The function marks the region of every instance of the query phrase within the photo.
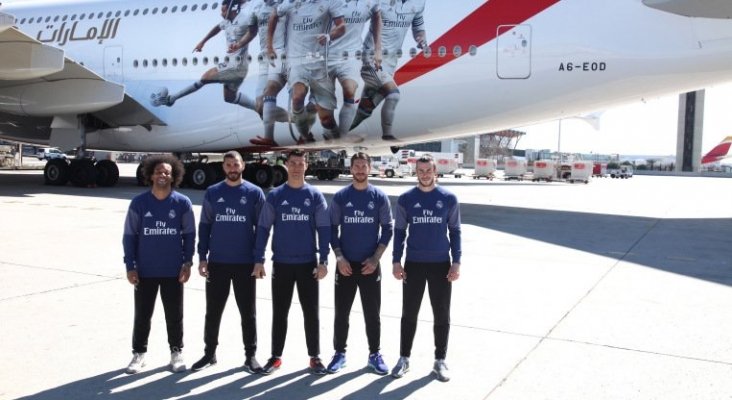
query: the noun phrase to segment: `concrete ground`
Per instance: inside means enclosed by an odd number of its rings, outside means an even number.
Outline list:
[[[732,399],[732,179],[638,176],[628,180],[595,179],[589,184],[511,182],[445,178],[440,182],[458,195],[462,204],[463,250],[462,276],[453,287],[452,322],[448,360],[453,380],[441,384],[430,373],[433,360],[432,314],[427,299],[423,305],[409,373],[401,380],[375,375],[364,369],[368,352],[359,300],[352,313],[347,367],[338,374],[320,377],[308,374],[302,319],[298,304],[293,305],[283,367],[270,376],[250,375],[240,369],[244,359],[237,312],[232,298],[224,314],[217,365],[197,373],[169,373],[165,367],[169,359],[162,309],[159,304],[153,319],[147,370],[132,376],[123,373],[130,356],[133,309],[132,288],[124,278],[121,241],[123,220],[130,199],[143,189],[134,185],[134,165],[122,165],[123,179],[116,188],[87,189],[44,186],[41,171],[0,171],[0,337],[0,399],[237,399],[523,399]],[[185,287],[185,357],[190,366],[203,352],[204,280],[196,274]],[[390,368],[398,359],[401,288],[386,266],[383,278],[382,351]],[[332,354],[333,267],[321,285],[321,355],[327,364]],[[259,362],[264,363],[269,356],[271,313],[270,280],[258,282]],[[416,182],[409,178],[396,180],[371,179],[393,199]],[[349,182],[345,177],[333,182],[312,181],[328,196]],[[199,214],[203,192],[185,189]]]

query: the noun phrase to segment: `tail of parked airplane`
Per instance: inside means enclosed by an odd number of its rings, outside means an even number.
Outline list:
[[[702,157],[701,164],[713,163],[732,156],[730,153],[730,149],[732,146],[732,136],[727,136],[717,145],[710,151]]]

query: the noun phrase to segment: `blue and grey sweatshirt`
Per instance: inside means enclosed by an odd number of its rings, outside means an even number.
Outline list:
[[[407,238],[406,261],[435,263],[449,261],[452,255],[452,263],[460,263],[461,255],[461,225],[459,204],[455,195],[439,186],[428,192],[423,192],[417,187],[406,192],[399,197],[395,213],[395,228],[393,248],[393,262],[401,262],[404,250],[404,242]]]
[[[129,207],[125,222],[123,239],[124,261],[127,271],[136,269],[140,277],[178,277],[183,263],[192,261],[195,243],[195,224],[191,201],[186,195],[173,191],[166,199],[158,200],[150,190],[133,198]]]
[[[373,255],[379,244],[387,246],[393,235],[392,215],[389,200],[385,193],[379,189],[369,184],[365,190],[358,190],[350,185],[338,191],[334,196],[329,208],[332,228],[331,237],[331,246],[334,250],[340,248],[346,260],[353,262],[362,262]]]
[[[306,183],[300,188],[295,189],[286,184],[281,185],[268,193],[259,220],[256,235],[256,242],[254,252],[255,262],[264,262],[265,249],[270,233],[270,229],[274,227],[271,247],[273,254],[272,260],[280,263],[299,264],[317,261],[315,253],[319,253],[320,262],[325,263],[329,254],[330,230],[330,221],[324,196],[318,189]]]
[[[265,197],[262,189],[246,181],[239,185],[233,187],[223,181],[209,187],[204,196],[198,230],[198,252],[200,261],[209,261],[218,263],[241,264],[249,264],[254,263],[254,248],[256,228],[261,210],[265,201]]]

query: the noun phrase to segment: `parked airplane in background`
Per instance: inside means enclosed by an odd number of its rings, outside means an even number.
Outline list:
[[[732,156],[730,153],[730,149],[732,146],[732,136],[729,136],[724,139],[710,151],[701,158],[701,164],[705,164],[712,163],[719,161]]]
[[[259,70],[269,64],[259,39],[268,32],[261,27],[245,53],[229,47],[250,30],[236,27],[199,44],[223,20],[221,0],[126,0],[122,1],[62,0],[5,4],[0,10],[0,138],[60,147],[132,152],[175,152],[187,160],[188,184],[202,188],[215,180],[215,169],[195,154],[236,149],[253,152],[291,148],[379,151],[394,146],[490,132],[594,111],[643,98],[694,90],[732,78],[732,3],[708,0],[380,0],[384,72],[393,62],[395,90],[362,92],[365,85],[359,77],[356,98],[362,108],[377,97],[392,95],[389,110],[383,100],[372,114],[345,135],[325,141],[321,127],[315,127],[310,138],[298,133],[294,122],[275,122],[273,144],[266,139],[261,116],[250,108],[257,91]],[[374,61],[371,50],[333,54],[327,51],[339,39],[301,32],[314,31],[324,34],[321,21],[306,17],[291,23],[292,39],[327,44],[302,56],[276,50],[278,67],[283,59],[302,67],[338,59]],[[107,160],[96,162],[79,157],[69,162],[49,162],[44,173],[47,184],[115,184],[118,171],[114,163]],[[242,85],[196,83],[209,71],[222,64],[249,68]],[[323,6],[339,3],[353,7],[367,2],[344,0],[285,0],[299,12],[323,12]],[[283,180],[284,169],[258,164],[251,167],[256,183],[264,186]],[[256,6],[269,5],[273,0],[254,0],[241,4],[240,16]],[[287,89],[276,97],[276,106],[292,112]],[[363,15],[342,15],[347,29]],[[341,90],[337,87],[336,116],[343,104]],[[372,35],[367,22],[361,38]]]

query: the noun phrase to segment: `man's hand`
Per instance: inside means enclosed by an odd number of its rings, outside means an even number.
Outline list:
[[[401,263],[399,262],[394,262],[393,265],[393,273],[394,277],[398,280],[401,280],[406,279],[406,273]]]
[[[194,46],[193,52],[201,52],[204,46],[204,42],[201,42],[197,44],[195,48]]]
[[[317,40],[320,45],[323,46],[327,45],[331,40],[330,35],[328,34],[320,34],[317,36]]]
[[[338,256],[336,265],[341,275],[346,276],[350,276],[352,275],[352,271],[351,266],[349,261],[343,257],[339,257]]]
[[[139,283],[139,277],[137,271],[138,270],[129,270],[131,271],[127,271],[127,278],[129,283],[135,285]]]
[[[253,271],[251,275],[257,279],[261,279],[266,275],[263,263],[255,263],[254,266]]]
[[[315,279],[320,280],[324,278],[327,274],[327,267],[325,264],[319,263],[315,269],[313,271],[313,275]]]
[[[179,275],[178,279],[180,283],[185,283],[189,280],[191,272],[191,268],[192,264],[191,262],[187,262],[182,265]]]
[[[447,275],[447,280],[450,282],[456,281],[460,276],[460,264],[458,263],[453,263],[450,268]]]
[[[378,267],[379,263],[379,261],[373,256],[365,260],[362,264],[361,274],[364,275],[369,275],[375,272]]]
[[[208,269],[208,265],[207,261],[201,261],[199,262],[198,271],[200,276],[205,277],[207,278],[209,274]]]

